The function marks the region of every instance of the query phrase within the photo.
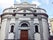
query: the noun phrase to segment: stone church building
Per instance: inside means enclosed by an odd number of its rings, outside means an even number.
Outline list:
[[[46,14],[46,10],[41,8],[35,4],[30,4],[26,2],[25,2],[18,4],[13,4],[15,5],[9,8],[7,8],[3,10],[3,14],[0,15],[0,40],[12,40],[10,39],[15,40],[49,40],[49,30],[48,19],[48,15]]]

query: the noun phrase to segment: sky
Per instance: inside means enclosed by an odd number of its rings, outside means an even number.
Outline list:
[[[49,18],[53,18],[53,0],[0,0],[0,16],[5,8],[9,8],[9,7],[13,6],[13,4],[17,3],[17,4],[21,3],[25,1],[31,4],[35,4],[41,8],[45,9],[46,10],[49,17]]]

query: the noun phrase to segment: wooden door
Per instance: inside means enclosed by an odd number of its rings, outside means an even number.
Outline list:
[[[20,39],[21,40],[28,40],[28,30],[21,30]]]

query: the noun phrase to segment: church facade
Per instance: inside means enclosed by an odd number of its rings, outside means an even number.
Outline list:
[[[1,31],[0,36],[1,34],[0,40],[12,40],[10,39],[15,40],[49,40],[49,30],[48,19],[48,15],[46,14],[46,10],[43,9],[38,7],[38,6],[35,5],[37,4],[30,4],[26,2],[24,2],[20,4],[14,4],[14,6],[9,8],[4,9],[3,12],[3,13],[0,17],[0,30],[1,28],[0,33]]]

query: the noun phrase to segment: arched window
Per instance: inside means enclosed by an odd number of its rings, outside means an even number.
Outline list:
[[[14,26],[12,24],[10,32],[13,32],[14,28]]]
[[[35,32],[38,32],[38,26],[36,24],[35,28]]]
[[[28,27],[28,24],[24,23],[20,26],[23,27]]]

